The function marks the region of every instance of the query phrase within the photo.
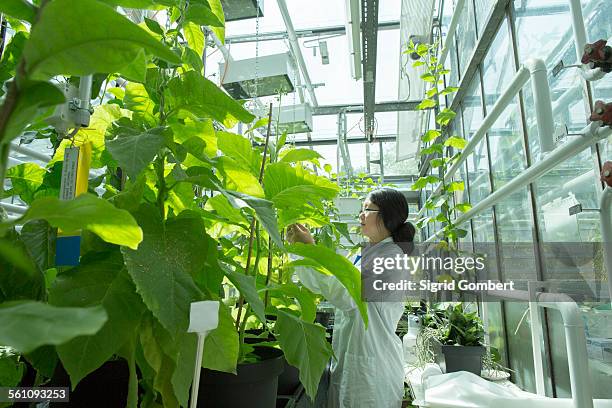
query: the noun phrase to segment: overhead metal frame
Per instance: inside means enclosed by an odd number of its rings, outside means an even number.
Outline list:
[[[364,113],[364,104],[346,104],[344,105],[332,105],[320,106],[313,109],[313,115],[336,115],[343,111],[347,113]],[[404,101],[382,102],[374,105],[374,112],[385,112],[408,111],[414,111],[421,102],[420,100],[418,101]]]
[[[362,63],[364,94],[364,126],[366,137],[369,141],[373,140],[375,129],[375,98],[376,76],[377,48],[378,22],[378,12],[379,0],[362,0]]]
[[[276,31],[274,32],[262,33],[257,37],[253,34],[248,34],[229,36],[225,38],[225,44],[232,44],[254,42],[258,37],[258,41],[271,41],[287,39],[288,36],[286,31]],[[317,37],[331,35],[342,35],[346,33],[346,27],[338,25],[339,26],[333,26],[318,28],[295,30],[296,38],[302,38]],[[400,29],[400,24],[399,20],[394,21],[380,22],[378,25],[378,31]]]

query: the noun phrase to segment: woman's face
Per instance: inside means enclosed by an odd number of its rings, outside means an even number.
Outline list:
[[[362,206],[362,210],[359,215],[359,219],[361,226],[361,233],[371,241],[376,242],[382,240],[378,238],[382,235],[385,235],[385,229],[379,221],[379,207],[371,202],[369,199],[366,199]]]

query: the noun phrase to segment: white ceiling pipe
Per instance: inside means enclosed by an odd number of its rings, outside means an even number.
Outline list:
[[[572,26],[576,50],[577,59],[577,63],[581,65],[581,61],[587,41],[587,36],[582,8],[580,0],[569,0],[569,3],[572,20]],[[604,77],[605,73],[599,68],[592,69],[587,65],[583,65],[581,69],[581,75],[588,81],[596,81]]]
[[[299,69],[304,78],[304,81],[311,99],[311,104],[314,108],[318,107],[318,103],[311,80],[310,79],[305,61],[301,52],[300,46],[287,8],[285,0],[277,0],[278,5],[286,27],[290,46],[299,66]]]
[[[530,184],[560,164],[601,140],[602,140],[612,135],[612,128],[608,127],[601,127],[601,122],[593,122],[580,132],[580,136],[576,137],[560,146],[551,152],[542,160],[533,165],[522,172],[498,190],[497,190],[475,205],[467,212],[463,214],[454,221],[455,225],[460,225],[478,215],[487,209],[500,202],[520,189]],[[427,239],[426,242],[432,242],[437,236],[441,235],[441,230]]]
[[[440,58],[439,60],[440,64],[444,65],[447,56],[449,51],[452,46],[452,41],[453,41],[461,14],[466,3],[465,0],[458,0],[454,10],[452,18],[448,29],[447,36],[444,43],[444,46],[441,52]]]
[[[46,164],[51,160],[51,157],[44,154],[28,148],[24,146],[21,146],[16,143],[11,143],[11,150],[43,162]]]

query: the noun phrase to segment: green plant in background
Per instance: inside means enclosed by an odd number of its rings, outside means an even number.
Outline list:
[[[203,75],[204,25],[223,40],[224,20],[220,0],[40,0],[34,5],[16,0],[0,3],[0,9],[16,32],[2,56],[0,76],[7,88],[0,106],[0,187],[9,178],[12,188],[2,196],[17,196],[30,206],[22,218],[0,224],[0,344],[11,349],[0,356],[0,386],[20,381],[24,359],[37,370],[37,385],[45,383],[59,362],[67,369],[73,387],[104,363],[118,357],[126,359],[130,372],[128,406],[186,406],[195,355],[196,336],[187,332],[190,302],[209,299],[220,301],[224,286],[236,287],[240,295],[237,306],[221,304],[218,328],[207,336],[202,367],[234,373],[238,363],[254,358],[244,339],[247,327],[272,332],[289,363],[300,369],[300,379],[312,397],[331,352],[322,326],[315,324],[316,298],[310,291],[291,282],[292,267],[306,265],[336,275],[354,299],[367,324],[367,314],[360,295],[360,273],[351,263],[334,252],[340,234],[348,233],[341,223],[330,223],[325,203],[335,199],[339,186],[308,168],[320,158],[314,151],[285,146],[286,134],[265,140],[257,139],[251,130],[269,124],[266,118],[253,124],[245,136],[226,131],[239,122],[251,124],[255,117]],[[54,157],[44,169],[31,162],[7,169],[9,143],[27,131],[39,138],[58,137],[45,121],[65,98],[52,81],[64,76],[73,81],[86,74],[96,74],[100,86],[94,86],[94,99],[99,100],[88,128],[74,130],[71,140],[54,140]],[[64,202],[58,199],[64,150],[70,145],[92,144],[92,168],[104,174],[89,181],[89,193]],[[80,266],[54,267],[57,230],[82,232]],[[325,230],[332,239],[321,238],[318,245],[285,245],[281,237],[286,226],[297,222]],[[165,28],[150,19],[138,25],[116,12],[116,6],[165,10],[170,18]],[[287,252],[304,257],[299,261],[288,262]],[[101,198],[94,190],[103,187]]]
[[[467,235],[467,231],[458,227],[453,220],[458,212],[467,212],[471,207],[469,203],[462,203],[454,204],[455,192],[464,191],[465,185],[463,181],[452,181],[448,182],[445,178],[449,168],[458,160],[466,143],[465,139],[455,135],[448,136],[449,126],[457,114],[449,108],[440,109],[440,98],[456,92],[458,88],[450,86],[444,87],[444,75],[450,73],[439,61],[437,56],[438,44],[421,44],[415,45],[411,40],[405,53],[418,55],[419,59],[413,63],[413,67],[424,67],[424,72],[420,78],[431,86],[426,93],[426,98],[417,106],[417,110],[435,109],[435,121],[437,128],[429,130],[421,136],[422,147],[419,154],[424,157],[429,159],[429,164],[432,169],[437,169],[439,175],[429,175],[419,178],[412,186],[412,190],[420,190],[430,186],[440,186],[437,192],[429,196],[424,204],[425,208],[437,212],[435,216],[424,216],[419,219],[416,224],[418,228],[422,228],[428,224],[436,222],[440,224],[442,232],[442,240],[447,242],[453,250],[457,250],[457,241]]]

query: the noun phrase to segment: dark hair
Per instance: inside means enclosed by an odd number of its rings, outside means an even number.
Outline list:
[[[407,254],[411,253],[414,247],[413,243],[416,232],[415,228],[407,219],[409,214],[407,201],[404,195],[397,190],[389,188],[382,188],[370,192],[367,198],[374,204],[378,206],[380,219],[387,230],[390,231],[394,242]]]

